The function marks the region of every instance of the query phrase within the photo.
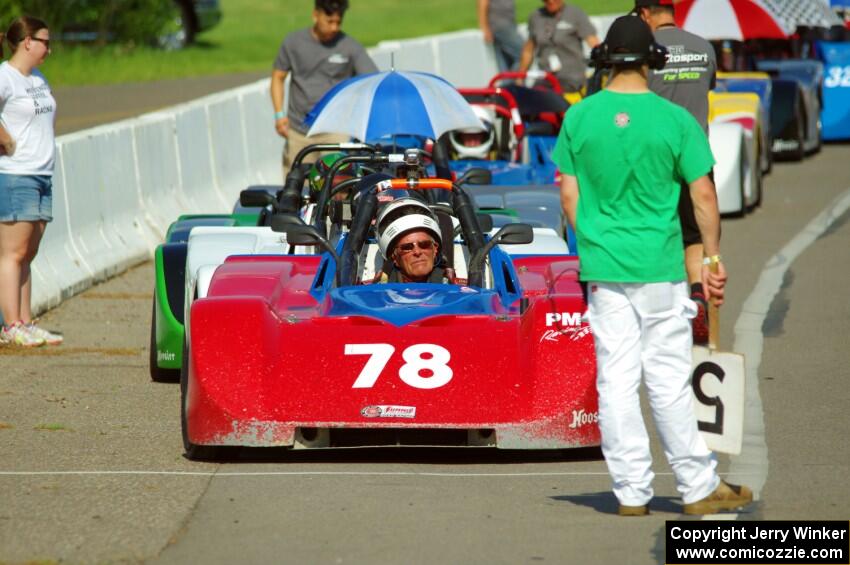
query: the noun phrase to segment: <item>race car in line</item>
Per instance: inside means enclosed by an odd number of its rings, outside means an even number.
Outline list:
[[[709,92],[709,141],[716,163],[714,169],[714,182],[717,190],[718,204],[721,214],[744,215],[751,208],[761,203],[763,190],[762,179],[762,148],[764,125],[761,121],[763,114],[759,97],[752,93]]]
[[[736,93],[753,93],[759,97],[761,112],[759,121],[761,125],[759,139],[759,150],[762,174],[767,174],[772,170],[773,158],[772,148],[773,144],[773,137],[771,131],[771,112],[773,96],[773,83],[768,73],[751,72],[747,73],[743,72],[725,73],[717,73],[715,92]]]
[[[562,236],[547,227],[561,243],[557,254],[540,254],[525,246],[533,243],[535,230],[526,224],[508,223],[487,239],[469,194],[460,186],[445,179],[376,177],[359,190],[349,228],[334,242],[326,238],[324,221],[308,225],[290,216],[273,218],[272,228],[283,232],[290,245],[318,245],[322,255],[231,256],[213,272],[206,296],[194,300],[186,321],[186,348],[181,375],[181,409],[184,446],[189,459],[216,459],[227,446],[281,446],[300,448],[366,445],[458,445],[529,449],[599,446],[593,341],[582,315],[586,307],[579,282],[577,257],[566,254]],[[443,233],[445,262],[454,268],[454,279],[444,284],[375,283],[377,273],[385,269],[373,225],[380,205],[423,194]],[[513,256],[505,251],[515,246],[524,250]],[[427,197],[439,193],[450,198]]]
[[[773,93],[771,109],[771,131],[773,138],[772,152],[777,159],[801,160],[806,155],[819,151],[822,144],[822,127],[821,116],[824,76],[822,63],[814,60],[796,59],[756,60],[756,70],[769,73],[773,83]]]
[[[272,214],[282,211],[295,212],[308,216],[312,213],[302,193],[310,171],[309,166],[301,166],[304,157],[318,151],[348,151],[358,153],[374,153],[378,149],[365,144],[348,143],[313,145],[309,146],[297,156],[284,186],[260,186],[250,187],[243,191],[231,214],[183,215],[168,228],[165,242],[157,247],[155,253],[155,281],[151,323],[149,368],[152,380],[159,382],[177,382],[182,364],[186,295],[193,296],[199,271],[202,266],[217,266],[230,254],[269,252],[288,253],[293,250],[280,242],[280,236],[272,233],[269,224]]]
[[[473,167],[491,170],[493,183],[508,185],[554,183],[556,176],[556,168],[550,156],[565,113],[569,106],[560,92],[560,84],[552,73],[531,72],[502,72],[493,77],[487,88],[463,88],[459,90],[473,107],[487,129],[490,138],[471,143],[464,144],[465,136],[474,138],[475,132],[453,132],[448,135],[449,151],[453,158],[451,169],[459,174]]]

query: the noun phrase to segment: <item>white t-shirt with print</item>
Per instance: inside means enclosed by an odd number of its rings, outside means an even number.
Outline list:
[[[0,173],[28,175],[53,175],[55,145],[54,124],[56,104],[46,79],[38,70],[33,70],[31,76],[25,76],[7,62],[0,63],[0,122],[16,142],[16,148],[13,156],[0,155]]]

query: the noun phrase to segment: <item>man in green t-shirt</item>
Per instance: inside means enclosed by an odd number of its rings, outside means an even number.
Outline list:
[[[562,176],[562,205],[576,233],[582,280],[588,285],[588,316],[595,341],[602,448],[620,506],[620,515],[646,515],[653,492],[649,442],[641,413],[638,390],[643,374],[654,419],[687,514],[706,514],[739,507],[753,499],[749,489],[723,483],[716,474],[716,459],[698,433],[690,385],[692,337],[690,322],[697,306],[689,299],[677,207],[681,180],[689,184],[707,257],[703,277],[707,295],[721,304],[726,277],[719,250],[719,217],[715,189],[708,176],[714,162],[708,142],[699,124],[685,109],[652,93],[647,86],[648,68],[663,68],[665,54],[642,19],[632,15],[616,19],[596,57],[614,69],[607,88],[568,110],[552,156]],[[716,263],[718,274],[711,274],[707,263]]]

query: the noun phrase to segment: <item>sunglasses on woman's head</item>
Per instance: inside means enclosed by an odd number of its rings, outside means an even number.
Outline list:
[[[413,251],[414,247],[418,246],[422,250],[430,250],[436,246],[435,242],[431,240],[420,240],[422,241],[410,242],[398,245],[397,248],[401,253],[408,253]]]
[[[31,40],[40,42],[44,44],[45,48],[50,49],[50,40],[36,37],[29,36]]]

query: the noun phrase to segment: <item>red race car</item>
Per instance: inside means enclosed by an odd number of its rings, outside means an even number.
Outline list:
[[[578,259],[572,255],[535,254],[534,236],[543,241],[545,229],[510,223],[488,238],[487,218],[475,213],[472,198],[459,186],[443,179],[393,179],[379,175],[365,179],[357,191],[347,229],[328,230],[325,219],[308,226],[293,216],[276,218],[271,223],[293,245],[316,245],[325,250],[322,255],[230,257],[214,274],[207,296],[194,301],[186,327],[188,338],[181,379],[183,439],[188,458],[218,458],[224,446],[284,446],[298,448],[391,445],[461,445],[519,449],[551,449],[599,446],[593,338],[582,316],[586,308],[578,277]],[[398,198],[417,199],[431,212],[441,234],[440,262],[451,275],[444,283],[385,283],[376,276],[391,269],[382,261],[380,224],[375,218]],[[439,202],[435,194],[449,195]]]

